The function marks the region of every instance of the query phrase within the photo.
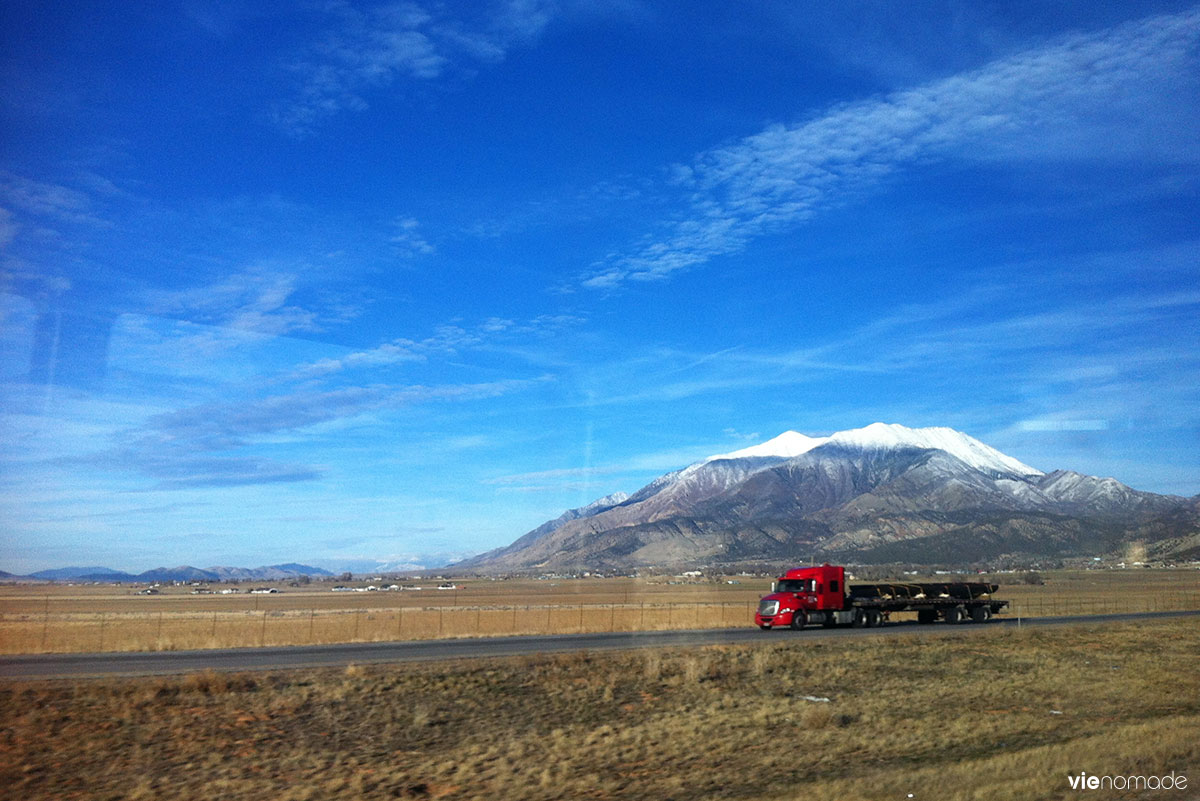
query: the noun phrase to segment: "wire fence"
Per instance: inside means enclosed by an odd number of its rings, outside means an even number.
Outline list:
[[[1082,598],[1060,597],[1024,599],[1011,602],[1007,612],[1008,616],[1034,617],[1079,616],[1189,610],[1200,609],[1200,593],[1186,592],[1177,592],[1130,598],[1114,597]]]
[[[200,613],[165,611],[152,612],[44,613],[0,614],[0,654],[177,650],[298,645],[524,635],[696,629],[752,625],[756,601],[729,602],[439,606],[385,608],[216,611]],[[1077,598],[1061,597],[1023,599],[1012,602],[1003,615],[1026,618],[1071,615],[1092,615],[1200,609],[1200,592],[1172,592],[1136,597]],[[915,619],[915,613],[892,614],[892,620]]]
[[[744,602],[474,606],[407,607],[342,610],[314,609],[191,613],[51,613],[0,616],[0,653],[38,653],[173,650],[343,643],[447,638],[711,628],[745,625],[752,617],[756,603]]]

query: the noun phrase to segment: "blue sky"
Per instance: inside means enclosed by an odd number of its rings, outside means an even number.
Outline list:
[[[485,2],[396,4],[208,2],[47,4],[16,0],[0,8],[0,567],[13,573],[81,563],[136,570],[167,564],[344,563],[473,552],[505,544],[561,511],[617,490],[632,491],[663,472],[794,429],[817,436],[878,421],[956,427],[1035,467],[1113,476],[1139,489],[1193,496],[1200,486],[1200,7],[1178,2],[800,3]]]

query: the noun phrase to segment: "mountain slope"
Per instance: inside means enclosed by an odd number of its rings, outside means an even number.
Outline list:
[[[948,427],[915,429],[880,423],[819,438],[788,432],[761,445],[713,457],[665,475],[623,500],[605,499],[536,528],[507,547],[460,563],[457,567],[482,569],[615,568],[654,564],[749,561],[807,557],[816,553],[849,560],[951,561],[1019,553],[1043,555],[1106,551],[1187,503],[1185,499],[1139,492],[1117,482],[1062,470],[1046,474]],[[1159,523],[1158,538],[1178,535],[1182,523]]]

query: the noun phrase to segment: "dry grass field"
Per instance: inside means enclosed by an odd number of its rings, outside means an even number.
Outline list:
[[[751,646],[550,656],[332,670],[116,680],[0,684],[0,784],[6,797],[28,799],[146,799],[181,798],[309,800],[395,798],[504,799],[933,799],[938,801],[1068,799],[1068,775],[1187,775],[1189,791],[1085,794],[1097,798],[1196,798],[1200,777],[1200,631],[1191,620],[1037,630],[994,629],[960,637],[915,637],[755,644]]]
[[[470,581],[455,591],[332,593],[327,587],[287,588],[275,595],[189,595],[189,588],[165,588],[159,596],[135,596],[129,587],[25,585],[0,586],[0,653],[19,653],[162,650],[557,633],[707,628],[750,625],[756,600],[769,589],[770,578],[736,577],[673,585],[666,580],[608,579],[547,581]],[[1043,586],[1006,582],[997,595],[1013,602],[1008,615],[1034,616],[1168,610],[1200,608],[1200,570],[1096,571],[1045,573]],[[999,581],[1020,581],[1020,576],[1000,576]]]

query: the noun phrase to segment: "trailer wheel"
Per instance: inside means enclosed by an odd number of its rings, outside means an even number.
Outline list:
[[[937,614],[936,610],[923,609],[918,611],[918,624],[932,624],[936,622],[937,618]]]
[[[791,624],[791,628],[794,630],[798,630],[802,629],[806,626],[808,621],[807,614],[802,610],[796,610],[793,614]]]
[[[869,627],[878,627],[883,625],[883,617],[881,611],[876,609],[867,610],[867,616],[866,625]]]
[[[987,606],[976,606],[971,611],[971,618],[974,623],[987,623],[991,616],[991,609]]]
[[[856,628],[861,628],[867,626],[867,617],[866,610],[857,607],[854,612],[852,623],[852,626]]]
[[[960,623],[965,619],[966,611],[963,606],[956,606],[947,609],[945,612],[945,620],[947,623],[956,624]]]

